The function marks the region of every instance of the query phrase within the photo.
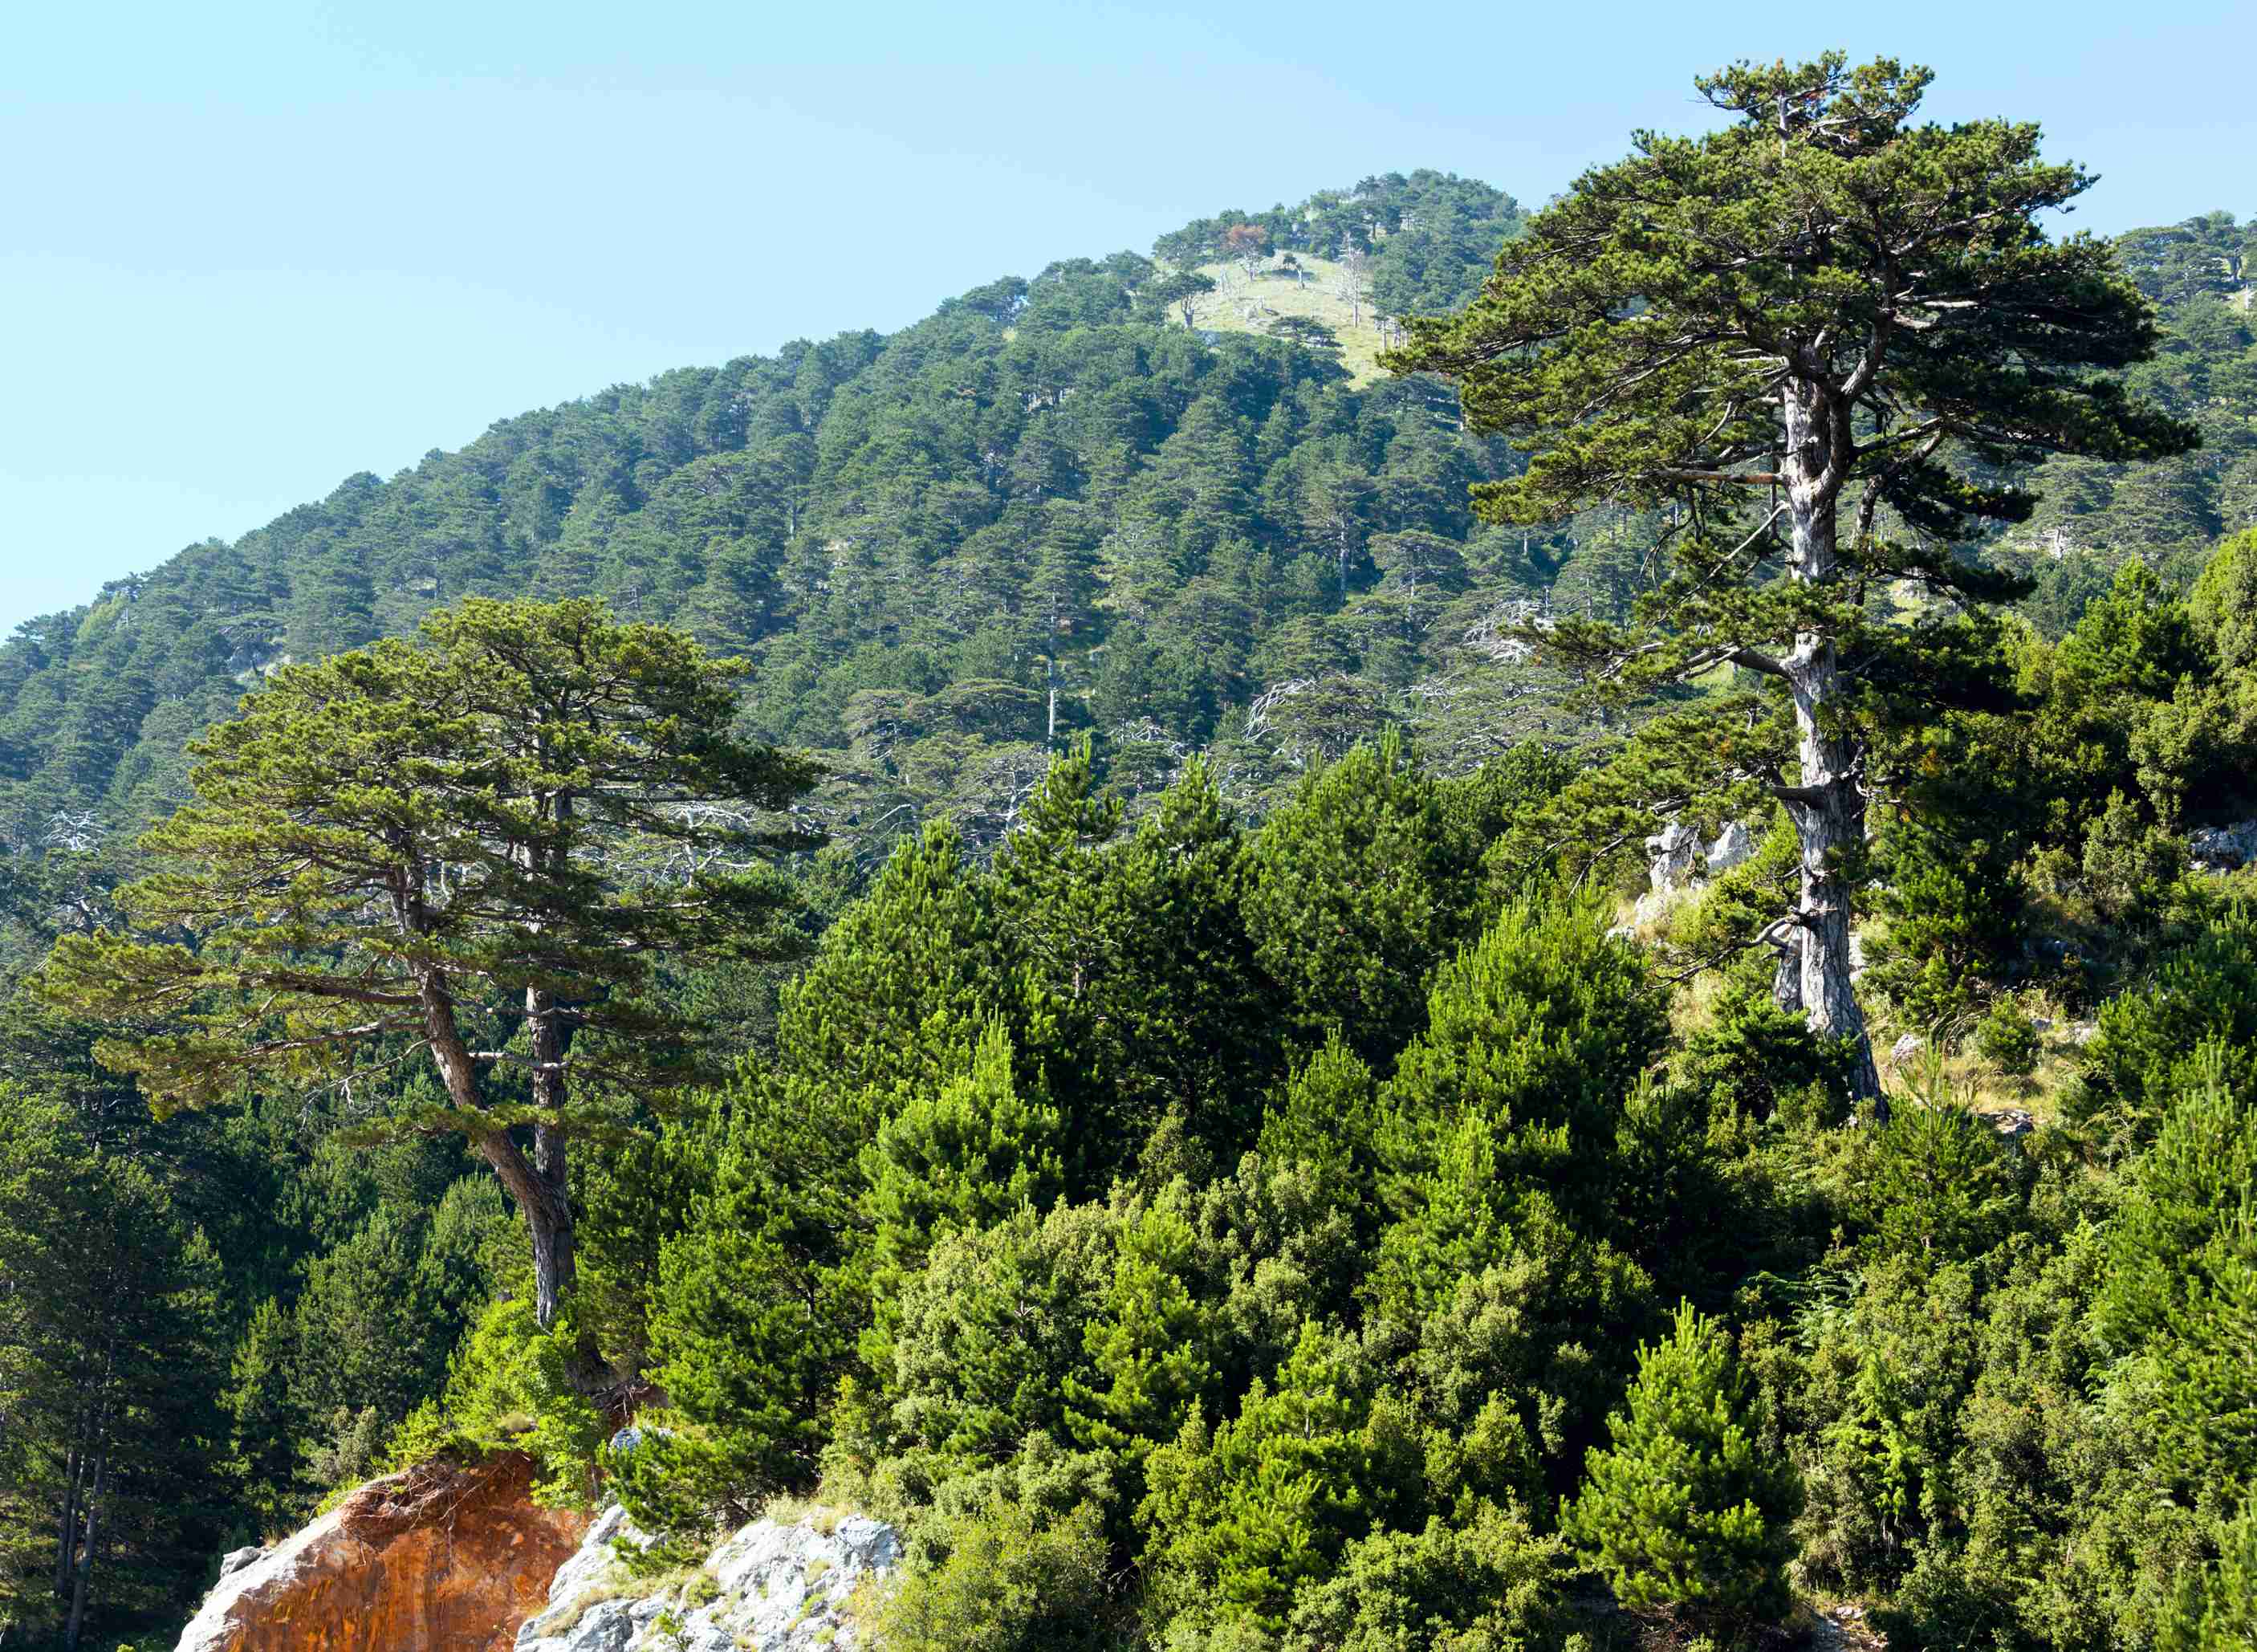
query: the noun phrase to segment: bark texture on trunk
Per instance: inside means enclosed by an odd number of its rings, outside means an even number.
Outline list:
[[[568,1100],[568,1084],[563,1064],[571,1042],[570,1026],[551,993],[530,987],[526,996],[528,1040],[534,1061],[533,1095],[542,1117],[535,1124],[532,1170],[542,1190],[540,1217],[534,1217],[534,1205],[526,1205],[533,1231],[536,1279],[536,1311],[541,1325],[549,1327],[577,1282],[576,1235],[568,1188],[568,1132],[562,1121]],[[610,1375],[593,1337],[584,1331],[579,1335],[568,1359],[568,1378],[578,1392],[593,1395],[608,1385]]]
[[[108,1452],[106,1448],[97,1456],[86,1505],[84,1531],[74,1581],[65,1641],[66,1652],[78,1652],[82,1635],[105,1487]]]
[[[68,1597],[74,1564],[79,1509],[78,1502],[83,1464],[81,1445],[74,1436],[68,1453],[66,1480],[57,1532],[57,1556],[52,1591],[58,1599]],[[73,1424],[74,1430],[82,1426],[82,1420]]]
[[[1798,1014],[1804,1009],[1801,989],[1802,942],[1799,925],[1790,919],[1766,932],[1765,940],[1775,954],[1772,992],[1776,1007],[1785,1013]]]
[[[573,1230],[567,1193],[567,1140],[562,1120],[566,1101],[566,1082],[562,1067],[569,1040],[552,994],[530,987],[526,993],[528,1041],[534,1062],[532,1099],[542,1116],[534,1127],[534,1173],[541,1185],[545,1220],[552,1230],[547,1237],[548,1264],[541,1264],[543,1240],[538,1227],[534,1231],[540,1323],[549,1326],[562,1299],[570,1293],[577,1273]]]
[[[547,1145],[540,1140],[544,1126],[536,1126],[536,1151],[550,1166],[550,1174],[534,1165],[506,1131],[488,1131],[472,1137],[473,1145],[495,1171],[526,1216],[534,1257],[536,1315],[543,1328],[553,1324],[561,1302],[570,1294],[577,1275],[572,1217],[564,1190],[565,1160],[562,1131],[551,1130]],[[475,1063],[460,1033],[446,982],[436,971],[427,973],[420,984],[425,1032],[436,1067],[455,1105],[467,1112],[482,1110],[483,1099]],[[541,1075],[535,1072],[535,1101],[542,1100]]]
[[[1799,996],[1811,1027],[1822,1034],[1855,1039],[1858,1054],[1852,1086],[1877,1117],[1886,1116],[1864,1021],[1850,978],[1851,885],[1846,862],[1863,847],[1866,809],[1857,740],[1842,727],[1839,659],[1830,635],[1805,632],[1781,662],[1796,714],[1800,775],[1794,796],[1785,800],[1801,843],[1800,893],[1795,917],[1800,933]],[[1781,467],[1791,529],[1790,575],[1797,583],[1828,586],[1839,578],[1836,504],[1839,486],[1831,460],[1847,432],[1836,427],[1843,416],[1813,384],[1792,379],[1782,395],[1786,441]]]
[[[493,1131],[478,1136],[473,1142],[526,1216],[534,1252],[536,1315],[541,1327],[552,1326],[562,1301],[571,1293],[577,1273],[573,1223],[561,1181],[551,1182],[505,1131]]]

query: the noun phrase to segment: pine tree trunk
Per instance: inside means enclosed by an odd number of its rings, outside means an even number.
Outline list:
[[[79,1510],[78,1501],[83,1463],[80,1442],[74,1436],[68,1453],[66,1480],[57,1535],[57,1558],[54,1570],[53,1593],[59,1599],[67,1598],[70,1590]],[[74,1422],[74,1429],[81,1425]]]
[[[542,1328],[553,1325],[562,1301],[570,1295],[577,1279],[574,1223],[561,1183],[553,1183],[505,1131],[491,1131],[476,1138],[474,1144],[495,1171],[527,1219],[534,1255],[536,1315]],[[561,1169],[561,1145],[552,1153]]]
[[[1838,698],[1837,668],[1831,642],[1822,641],[1808,660],[1790,661],[1790,688],[1797,709],[1801,797],[1786,805],[1801,840],[1798,995],[1812,1030],[1831,1036],[1854,1038],[1857,1046],[1852,1087],[1860,1096],[1879,1103],[1879,1085],[1864,1018],[1850,977],[1851,885],[1844,864],[1863,849],[1865,804],[1853,766],[1856,755],[1850,741],[1825,729],[1826,713]]]
[[[544,1329],[553,1324],[561,1304],[571,1294],[577,1273],[572,1217],[564,1187],[565,1162],[563,1132],[559,1125],[536,1125],[536,1151],[546,1167],[537,1167],[506,1131],[488,1131],[471,1136],[472,1144],[494,1169],[527,1221],[534,1251],[536,1315]],[[456,1107],[470,1114],[484,1110],[476,1065],[461,1037],[447,982],[439,972],[431,971],[420,982],[425,1032],[436,1067]],[[562,1074],[554,1074],[555,1089],[545,1091],[540,1067],[544,1024],[552,1040],[556,1035],[552,1020],[534,1024],[535,1101],[545,1104],[561,1099]]]
[[[98,1535],[103,1498],[106,1482],[107,1449],[97,1457],[87,1505],[84,1534],[73,1586],[65,1642],[66,1652],[79,1652]]]
[[[1776,1007],[1787,1014],[1800,1014],[1804,1009],[1801,985],[1802,947],[1799,925],[1769,943],[1774,950],[1772,995]]]
[[[572,1041],[572,1020],[551,991],[529,984],[525,997],[529,1050],[533,1059],[532,1094],[540,1116],[535,1124],[532,1170],[541,1191],[537,1202],[525,1204],[534,1244],[538,1323],[550,1329],[577,1285],[576,1230],[569,1197],[567,1114],[570,1089],[564,1064]],[[568,1380],[583,1395],[593,1395],[608,1386],[609,1376],[591,1333],[584,1327],[577,1334],[567,1361]],[[563,792],[530,800],[562,826],[570,821],[574,807],[571,794]],[[539,865],[536,851],[528,847],[524,864],[535,876],[555,869]],[[553,762],[544,740],[541,749],[544,763]]]
[[[534,1099],[544,1117],[534,1126],[534,1152],[532,1169],[543,1191],[540,1219],[534,1220],[533,1205],[526,1206],[534,1238],[537,1315],[542,1327],[553,1326],[558,1311],[577,1284],[576,1234],[568,1187],[568,1131],[563,1119],[569,1098],[563,1063],[571,1041],[570,1030],[552,995],[535,987],[527,991],[529,1044],[534,1063]],[[593,1395],[608,1386],[610,1376],[591,1331],[581,1329],[568,1359],[568,1378],[578,1393]]]
[[[553,995],[538,988],[527,988],[526,997],[529,1049],[534,1064],[531,1088],[541,1117],[534,1129],[534,1170],[543,1189],[544,1223],[535,1230],[538,1306],[541,1325],[552,1325],[558,1307],[572,1288],[576,1274],[574,1237],[567,1193],[567,1145],[562,1117],[568,1099],[563,1065],[568,1041]],[[544,1248],[549,1262],[541,1263]]]
[[[555,1125],[535,1125],[535,1157],[529,1160],[506,1131],[492,1131],[474,1138],[474,1145],[494,1169],[523,1213],[532,1241],[536,1318],[542,1329],[551,1329],[577,1284],[576,1228],[564,1184],[564,1132]],[[582,1329],[567,1360],[567,1376],[576,1391],[590,1397],[604,1391],[611,1378],[591,1333]]]
[[[1854,1039],[1857,1053],[1851,1087],[1876,1120],[1886,1117],[1864,1021],[1850,978],[1851,883],[1847,863],[1863,850],[1866,804],[1858,771],[1858,742],[1843,727],[1838,654],[1830,635],[1801,632],[1783,663],[1796,715],[1800,776],[1785,801],[1801,847],[1800,897],[1795,915],[1800,932],[1799,995],[1811,1029],[1827,1036]],[[1829,410],[1816,389],[1792,379],[1783,395],[1786,443],[1781,466],[1791,525],[1790,575],[1797,583],[1830,586],[1839,578],[1836,493],[1826,480],[1834,436]]]

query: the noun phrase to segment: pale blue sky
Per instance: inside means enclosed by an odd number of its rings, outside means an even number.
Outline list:
[[[2105,174],[2072,223],[2106,231],[2213,210],[2257,211],[2257,107],[2246,90],[2257,55],[2257,8],[2227,4],[1933,4],[1832,9],[1607,5],[1235,4],[1198,11],[1137,5],[737,4],[223,4],[18,7],[0,31],[0,634],[208,535],[231,538],[363,469],[386,475],[502,417],[628,380],[858,326],[899,327],[974,283],[1074,254],[1147,248],[1154,235],[1229,204],[1257,208],[1379,171],[1430,166],[1488,179],[1533,205],[1622,148],[1631,127],[1695,124],[1689,76],[1733,57],[1890,53],[1939,69],[1931,114],[2040,118],[2050,149]]]

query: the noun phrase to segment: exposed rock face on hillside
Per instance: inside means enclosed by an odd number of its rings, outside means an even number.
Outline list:
[[[687,1582],[675,1577],[654,1585],[632,1579],[613,1557],[613,1540],[641,1540],[616,1507],[599,1518],[577,1554],[556,1572],[546,1611],[522,1627],[514,1652],[846,1652],[868,1641],[862,1614],[898,1562],[901,1544],[892,1526],[867,1517],[818,1514],[789,1525],[764,1519],[746,1525],[719,1545]]]
[[[1649,863],[1649,890],[1636,902],[1631,924],[1624,928],[1631,934],[1652,924],[1680,900],[1701,890],[1710,882],[1752,859],[1758,845],[1749,826],[1737,820],[1726,823],[1715,840],[1704,846],[1692,824],[1673,819],[1659,833],[1644,840]]]
[[[230,1555],[228,1570],[182,1635],[178,1652],[508,1652],[524,1620],[542,1606],[558,1567],[573,1555],[591,1521],[584,1514],[541,1508],[530,1500],[531,1464],[513,1455],[468,1468],[432,1465],[364,1485],[331,1511],[268,1552]]]
[[[2225,872],[2257,862],[2257,819],[2249,819],[2231,825],[2197,829],[2190,834],[2188,844],[2190,861],[2197,870]]]

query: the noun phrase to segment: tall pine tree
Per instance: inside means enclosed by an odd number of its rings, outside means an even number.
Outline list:
[[[1874,625],[1864,599],[1878,585],[1902,578],[1978,603],[2022,588],[1949,550],[1985,522],[2026,519],[2034,500],[2000,472],[2056,452],[2127,460],[2187,451],[2195,429],[2138,404],[2100,370],[2142,360],[2156,347],[2153,316],[2104,243],[2046,240],[2035,218],[2074,201],[2093,181],[2079,167],[2041,161],[2036,126],[1992,118],[1949,127],[1914,123],[1931,74],[1884,59],[1853,70],[1835,53],[1809,64],[1733,67],[1695,83],[1731,124],[1696,139],[1640,132],[1630,159],[1590,171],[1504,249],[1480,297],[1458,316],[1419,321],[1394,365],[1455,376],[1469,425],[1505,434],[1534,455],[1523,475],[1475,489],[1491,520],[1545,522],[1598,500],[1668,511],[1673,575],[1639,603],[1632,626],[1565,620],[1536,640],[1628,688],[1687,677],[1727,663],[1758,672],[1783,689],[1793,724],[1768,755],[1739,740],[1719,767],[1754,765],[1796,823],[1802,847],[1799,898],[1782,923],[1801,954],[1793,989],[1820,1032],[1864,1036],[1849,970],[1851,897],[1875,766],[1876,714],[1941,692],[1934,632]],[[1869,1050],[1858,1066],[1861,1092],[1878,1095]]]

